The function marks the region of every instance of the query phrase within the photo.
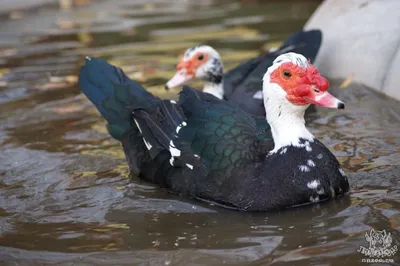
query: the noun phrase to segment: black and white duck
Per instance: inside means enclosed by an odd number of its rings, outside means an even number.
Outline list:
[[[293,52],[301,54],[312,62],[315,60],[321,45],[322,37],[322,32],[319,30],[301,30],[291,35],[276,51],[271,51],[251,59],[241,64],[224,74],[222,60],[220,55],[213,47],[206,45],[201,45],[192,47],[187,50],[178,65],[176,74],[167,82],[165,86],[167,90],[183,85],[193,79],[198,79],[204,81],[203,92],[210,93],[218,98],[226,100],[231,103],[254,115],[265,115],[265,109],[263,105],[262,94],[262,78],[266,72],[267,68],[271,66],[274,59],[281,54],[289,52]]]
[[[323,201],[342,196],[349,191],[349,184],[346,175],[337,159],[324,144],[317,140],[306,128],[304,117],[305,110],[312,104],[328,108],[344,109],[344,103],[328,93],[328,82],[304,56],[294,53],[285,53],[277,57],[264,75],[263,80],[264,105],[267,113],[266,117],[254,116],[231,104],[212,95],[185,86],[178,101],[159,99],[148,92],[138,83],[128,78],[122,70],[109,64],[102,59],[88,58],[80,71],[79,86],[84,93],[93,103],[106,120],[109,133],[121,142],[132,173],[144,180],[155,183],[171,192],[237,210],[252,211],[266,211],[279,210],[299,205]]]

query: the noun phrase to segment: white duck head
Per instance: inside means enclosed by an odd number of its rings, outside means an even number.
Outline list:
[[[224,97],[223,80],[223,65],[219,53],[211,47],[206,45],[199,45],[187,49],[183,57],[177,67],[177,71],[173,78],[172,78],[166,83],[165,88],[168,90],[178,86],[182,85],[195,78],[205,81],[203,92],[209,93],[221,99]]]

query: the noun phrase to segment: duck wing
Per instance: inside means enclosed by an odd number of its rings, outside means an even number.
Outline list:
[[[169,162],[172,168],[185,168],[188,176],[194,171],[210,188],[206,191],[218,190],[223,183],[229,182],[230,177],[235,176],[236,172],[243,167],[260,162],[267,152],[273,148],[273,141],[268,123],[261,117],[255,117],[226,102],[206,93],[185,86],[180,94],[180,99],[177,103],[166,100],[156,107],[136,109],[133,114],[146,140],[154,147],[170,152]],[[213,197],[219,193],[214,191]]]

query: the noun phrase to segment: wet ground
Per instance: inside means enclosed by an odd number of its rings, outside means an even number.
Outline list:
[[[255,214],[234,212],[171,195],[152,185],[130,177],[120,145],[106,134],[103,120],[76,85],[76,76],[85,55],[102,57],[120,66],[133,78],[137,79],[153,92],[164,97],[175,98],[175,92],[166,94],[162,84],[173,75],[179,55],[188,47],[201,42],[212,45],[221,52],[225,66],[229,68],[254,55],[276,45],[294,31],[300,29],[319,1],[200,1],[180,1],[166,0],[153,2],[120,0],[91,2],[75,1],[83,6],[69,10],[47,7],[28,12],[13,12],[10,20],[3,16],[0,26],[0,265],[325,265],[364,265],[361,254],[356,251],[361,246],[369,247],[364,234],[372,228],[391,232],[392,246],[400,244],[400,104],[359,85],[351,84],[342,89],[338,89],[340,81],[332,82],[332,92],[347,103],[345,111],[319,110],[308,120],[311,131],[334,152],[350,175],[352,191],[348,197],[327,203],[275,213],[261,213]],[[393,258],[395,266],[400,263],[399,253]]]

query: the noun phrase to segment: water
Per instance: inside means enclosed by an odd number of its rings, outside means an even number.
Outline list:
[[[93,106],[80,92],[76,84],[76,76],[85,55],[100,56],[121,67],[133,78],[137,79],[153,92],[163,97],[176,98],[176,91],[166,93],[162,86],[173,74],[179,57],[187,47],[202,42],[212,45],[221,52],[226,68],[230,68],[244,60],[278,43],[300,28],[318,5],[318,1],[212,1],[203,2],[166,0],[153,2],[116,0],[91,2],[76,9],[60,10],[56,7],[48,7],[25,13],[14,13],[10,21],[3,17],[0,23],[0,140],[0,260],[3,265],[324,265],[366,265],[360,261],[364,257],[356,250],[361,246],[369,247],[364,234],[372,228],[391,232],[394,245],[399,245],[400,215],[400,138],[400,104],[359,85],[351,84],[346,89],[338,89],[339,81],[332,81],[332,92],[347,103],[345,111],[320,109],[307,121],[312,132],[334,152],[350,175],[351,195],[336,201],[274,213],[242,213],[229,211],[169,194],[152,185],[130,177],[120,144],[109,137],[105,130],[104,122]],[[400,262],[397,253],[393,264]]]

